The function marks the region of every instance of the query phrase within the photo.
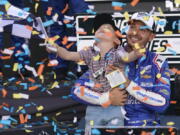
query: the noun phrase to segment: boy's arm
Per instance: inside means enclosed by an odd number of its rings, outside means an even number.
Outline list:
[[[125,55],[125,57],[122,57],[123,62],[128,63],[134,61],[138,58],[138,56],[135,51],[131,51],[130,53],[126,52]]]
[[[127,52],[123,47],[119,47],[121,48],[118,48],[117,53],[119,59],[125,63],[128,63],[134,61],[138,58],[144,55],[144,52],[141,52],[140,49],[136,49],[130,52]]]
[[[57,55],[58,56],[65,60],[78,61],[80,61],[80,54],[77,52],[73,52],[69,51],[64,48],[57,45],[58,44],[54,44],[52,45],[47,45],[47,47],[46,47],[48,52],[51,53],[56,53]]]

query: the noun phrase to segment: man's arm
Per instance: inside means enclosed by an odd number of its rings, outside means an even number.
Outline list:
[[[76,84],[79,84],[79,87],[77,87],[77,86],[71,89],[72,98],[78,102],[89,105],[100,105],[106,107],[111,103],[112,105],[116,105],[121,106],[119,105],[124,105],[127,98],[127,95],[125,91],[119,88],[115,88],[109,92],[101,93],[102,94],[95,92],[94,93],[91,89],[90,91],[90,87],[84,85],[86,85],[85,82],[89,82],[89,71],[88,71],[81,76],[79,80],[77,80]],[[115,95],[117,96],[114,96]]]
[[[131,81],[129,85],[126,89],[130,95],[131,95],[141,102],[142,103],[148,108],[152,110],[154,110],[158,112],[162,112],[168,107],[170,98],[170,84],[169,79],[170,81],[170,75],[169,73],[167,61],[165,61],[161,69],[160,70],[159,75],[161,75],[161,78],[158,79],[154,85],[151,90],[146,90],[146,89],[139,86],[138,85],[138,84],[132,81]]]

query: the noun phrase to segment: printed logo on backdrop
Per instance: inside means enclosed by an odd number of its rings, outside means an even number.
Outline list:
[[[155,32],[156,30],[156,36],[154,40],[150,42],[149,42],[148,46],[149,50],[153,52],[157,52],[160,54],[165,55],[168,57],[180,57],[180,14],[164,14],[164,16],[158,16],[156,17],[161,18],[157,21],[156,22],[156,27]],[[94,41],[93,39],[94,39],[92,27],[93,27],[93,20],[94,16],[90,15],[89,15],[87,20],[85,22],[84,20],[84,16],[77,16],[76,21],[76,26],[77,30],[79,29],[83,29],[88,34],[77,34],[78,47],[78,51],[82,49],[83,47],[92,45]],[[118,16],[114,15],[113,17],[114,17],[115,24],[124,35],[127,30],[128,30],[127,21],[128,20],[125,20],[123,16]],[[126,39],[123,39],[123,44],[127,43],[126,42]],[[172,46],[170,48],[166,46],[168,44]]]

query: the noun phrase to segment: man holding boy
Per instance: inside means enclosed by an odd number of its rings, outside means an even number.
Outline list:
[[[170,75],[166,59],[162,56],[152,52],[148,51],[146,46],[149,41],[152,41],[155,36],[154,31],[155,29],[153,16],[145,12],[140,12],[132,15],[131,19],[129,22],[129,29],[127,35],[127,44],[124,49],[130,52],[134,49],[139,48],[141,53],[144,53],[144,55],[139,57],[138,59],[134,61],[129,63],[126,68],[124,77],[126,77],[126,83],[125,88],[115,88],[110,91],[109,96],[105,96],[110,101],[112,105],[123,105],[126,100],[126,96],[121,95],[126,95],[124,91],[125,89],[128,93],[128,100],[125,104],[125,109],[127,113],[125,121],[125,125],[130,126],[151,126],[160,124],[157,114],[158,112],[162,112],[168,107],[170,98]],[[78,97],[74,90],[72,92],[74,97],[80,101],[84,103],[92,103],[82,97]],[[102,93],[99,97],[100,100],[103,96],[104,101],[105,100]],[[79,79],[83,80],[83,76]],[[87,72],[84,76],[89,74]]]

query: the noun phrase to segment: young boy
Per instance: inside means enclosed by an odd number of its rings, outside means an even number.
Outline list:
[[[94,22],[95,38],[95,42],[93,47],[89,47],[88,49],[77,52],[70,52],[61,47],[55,46],[57,50],[57,55],[62,58],[66,60],[78,61],[83,60],[88,66],[90,74],[83,80],[77,81],[75,88],[74,93],[78,97],[93,104],[99,104],[99,100],[101,102],[100,104],[105,107],[109,106],[109,108],[104,108],[100,106],[93,106],[91,105],[87,107],[86,114],[86,126],[94,125],[109,126],[123,126],[123,118],[121,112],[121,107],[114,106],[110,106],[110,103],[108,97],[108,91],[112,89],[106,77],[107,70],[106,69],[108,65],[113,65],[124,68],[124,64],[133,61],[137,58],[137,53],[134,51],[128,54],[123,48],[119,46],[121,42],[116,34],[117,30],[118,30],[115,25],[112,19],[111,15],[105,14],[101,14],[96,16]],[[93,95],[95,91],[99,93],[99,94],[103,93],[104,95],[101,101],[98,99],[98,95]],[[48,52],[53,52],[52,46],[46,48]],[[92,119],[95,124],[90,123]],[[90,93],[86,93],[87,90]],[[111,112],[111,116],[109,115]]]

